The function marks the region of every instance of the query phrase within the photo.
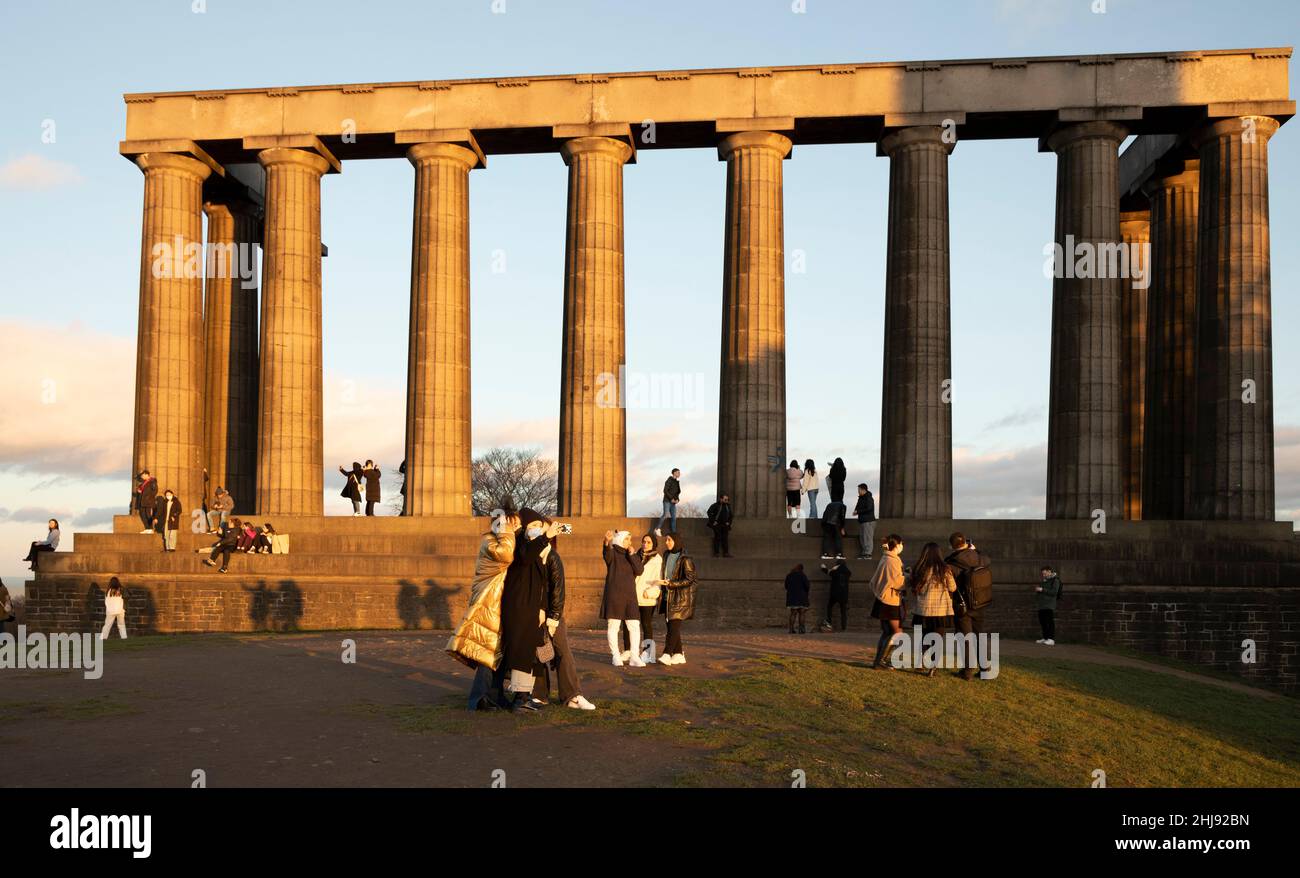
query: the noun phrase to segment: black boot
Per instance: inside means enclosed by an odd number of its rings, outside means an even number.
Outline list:
[[[880,669],[882,666],[887,653],[887,648],[890,641],[890,636],[886,634],[882,634],[877,643],[875,659],[872,664],[873,669]]]
[[[523,711],[534,712],[541,709],[533,700],[530,693],[516,692],[510,704],[510,711],[515,712]]]

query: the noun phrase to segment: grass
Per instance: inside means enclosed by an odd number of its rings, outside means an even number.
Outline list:
[[[121,700],[104,696],[70,701],[0,701],[0,722],[27,719],[37,716],[51,719],[81,721],[136,714],[141,712],[140,708]]]
[[[685,786],[789,785],[794,770],[803,770],[809,786],[1090,786],[1095,768],[1103,770],[1111,787],[1300,786],[1300,714],[1294,699],[1267,699],[1153,671],[1050,658],[1005,660],[998,680],[966,683],[946,675],[928,678],[904,672],[871,671],[863,664],[821,659],[765,656],[725,678],[629,677],[627,698],[606,702],[594,714],[553,708],[531,716],[468,714],[459,695],[434,705],[363,707],[413,734],[508,735],[523,739],[538,726],[575,726],[597,731],[644,735],[699,751],[699,758],[684,761],[676,782]]]

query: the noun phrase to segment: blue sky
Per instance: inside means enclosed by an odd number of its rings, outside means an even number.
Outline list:
[[[127,497],[142,174],[115,151],[124,134],[123,92],[585,72],[1293,45],[1298,31],[1294,4],[1107,0],[1105,14],[1094,14],[1092,0],[886,3],[772,0],[745,2],[529,2],[328,3],[139,0],[128,3],[47,2],[6,8],[0,42],[4,126],[0,130],[0,318],[10,376],[0,406],[0,577],[21,578],[16,560],[50,513],[64,516],[65,531],[103,528]],[[960,143],[950,161],[956,514],[1042,517],[1051,285],[1042,275],[1042,247],[1052,236],[1055,160],[1029,140]],[[788,447],[798,458],[845,456],[852,480],[876,481],[888,163],[869,145],[797,147],[785,166],[786,256],[802,251],[805,271],[787,271]],[[629,511],[646,510],[671,466],[683,467],[688,500],[712,494],[720,327],[724,174],[713,150],[645,151],[625,173],[628,369],[701,375],[704,391],[694,412],[629,410]],[[498,156],[471,177],[474,445],[537,444],[553,455],[557,419],[566,169],[558,155]],[[409,276],[412,170],[402,161],[353,162],[323,183],[324,270],[327,464],[372,457],[393,469],[401,456]],[[1288,123],[1270,143],[1279,518],[1294,518],[1300,505],[1300,392],[1284,376],[1300,374],[1295,340],[1298,209],[1288,195],[1300,190],[1300,137]],[[326,510],[341,513],[345,504],[331,488]],[[55,142],[42,143],[45,120],[54,120]]]

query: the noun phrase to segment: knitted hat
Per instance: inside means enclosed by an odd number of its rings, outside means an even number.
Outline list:
[[[532,522],[540,522],[547,526],[551,523],[550,519],[533,509],[526,507],[520,510],[519,515],[521,525],[525,530]]]

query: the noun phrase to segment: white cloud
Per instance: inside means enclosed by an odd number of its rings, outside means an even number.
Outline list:
[[[77,168],[73,165],[44,157],[35,153],[28,153],[0,165],[0,188],[15,190],[37,191],[80,183],[83,179]]]

